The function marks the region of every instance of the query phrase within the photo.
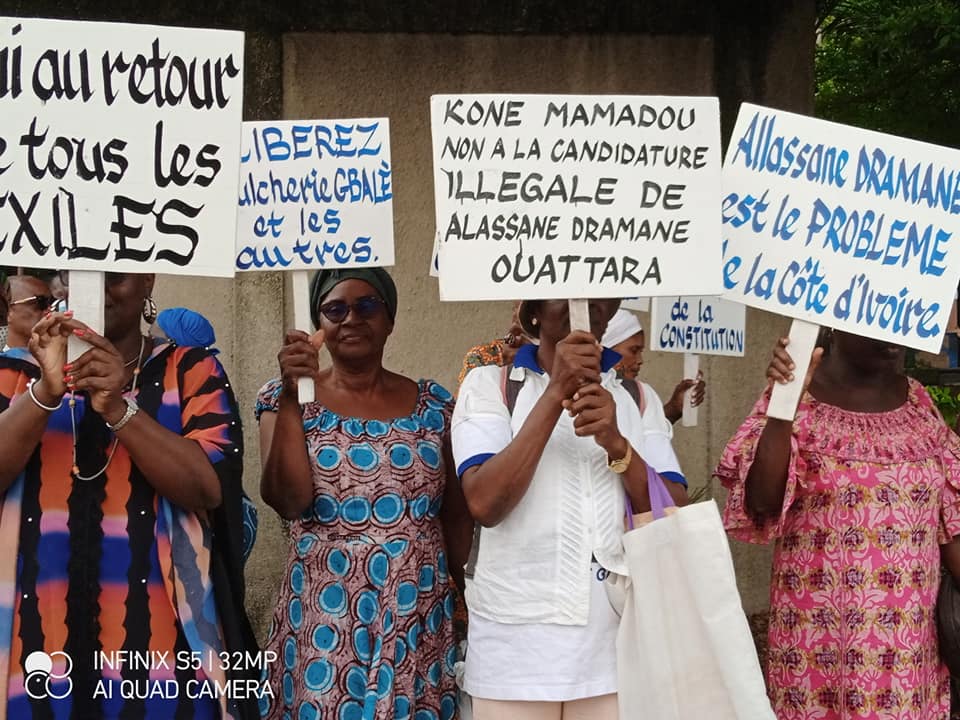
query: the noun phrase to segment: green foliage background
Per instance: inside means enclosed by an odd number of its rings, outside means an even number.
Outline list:
[[[944,0],[822,0],[818,4],[818,41],[816,53],[816,115],[823,118],[952,147],[960,146],[960,2]]]

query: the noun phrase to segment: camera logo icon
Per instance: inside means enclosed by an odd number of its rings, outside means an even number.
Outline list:
[[[69,676],[72,670],[73,662],[69,655],[60,651],[48,653],[41,651],[34,651],[27,656],[24,663],[24,684],[26,694],[33,699],[63,699],[71,694],[73,687],[72,680]]]

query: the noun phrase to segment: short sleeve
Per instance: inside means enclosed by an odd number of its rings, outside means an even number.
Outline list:
[[[503,399],[500,383],[502,369],[495,366],[484,366],[473,370],[467,375],[459,392],[454,410],[451,428],[452,447],[458,475],[462,476],[469,467],[479,465],[505,448],[512,441],[511,417]]]
[[[663,414],[662,406],[655,392],[648,384],[637,382],[638,390],[643,393],[644,408],[642,415],[635,399],[626,389],[622,382],[618,381],[610,389],[617,403],[618,423],[622,432],[645,462],[667,480],[687,486],[687,482],[682,472],[679,461],[672,445],[672,429]]]
[[[224,369],[217,359],[206,350],[199,348],[178,348],[174,355],[179,358],[178,369],[180,388],[182,436],[193,440],[201,446],[215,468],[222,463],[242,465],[242,432],[236,400]]]
[[[0,412],[5,411],[16,398],[26,392],[27,386],[32,377],[39,375],[39,370],[34,366],[24,361],[0,355]]]
[[[944,424],[944,439],[942,455],[942,464],[944,475],[944,487],[941,504],[939,542],[943,544],[960,535],[960,438]]]
[[[274,378],[269,381],[260,388],[257,395],[254,412],[258,423],[263,412],[278,412],[279,398],[282,388],[282,382],[280,378]]]
[[[755,405],[752,411],[725,447],[714,475],[729,492],[723,515],[724,524],[730,536],[743,541],[762,544],[768,543],[782,534],[787,513],[795,500],[798,489],[806,473],[806,464],[799,451],[797,428],[806,409],[805,402],[801,401],[791,438],[790,459],[783,503],[779,516],[766,518],[754,518],[745,508],[745,485],[747,476],[754,461],[758,443],[767,421],[766,413],[771,393],[769,387]]]
[[[645,406],[643,417],[644,434],[658,433],[666,435],[668,439],[673,439],[673,426],[667,419],[663,409],[663,402],[656,392],[649,384],[640,382],[639,386],[644,394]]]

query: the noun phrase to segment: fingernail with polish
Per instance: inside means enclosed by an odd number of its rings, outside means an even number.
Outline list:
[[[77,336],[81,337],[85,334],[85,330],[81,329],[76,329],[72,332]]]

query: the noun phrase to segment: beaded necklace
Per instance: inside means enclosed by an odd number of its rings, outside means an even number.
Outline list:
[[[81,475],[77,462],[77,456],[78,440],[75,413],[76,400],[74,391],[71,391],[68,403],[70,412],[73,442],[71,475],[74,479],[87,482],[97,479],[107,470],[113,459],[119,444],[119,438],[115,436],[105,464],[99,471],[92,475],[85,476]],[[134,369],[129,393],[135,395],[142,367],[141,363],[145,346],[145,337],[141,335],[140,349],[136,357],[124,363],[125,368],[135,364],[137,365]]]

